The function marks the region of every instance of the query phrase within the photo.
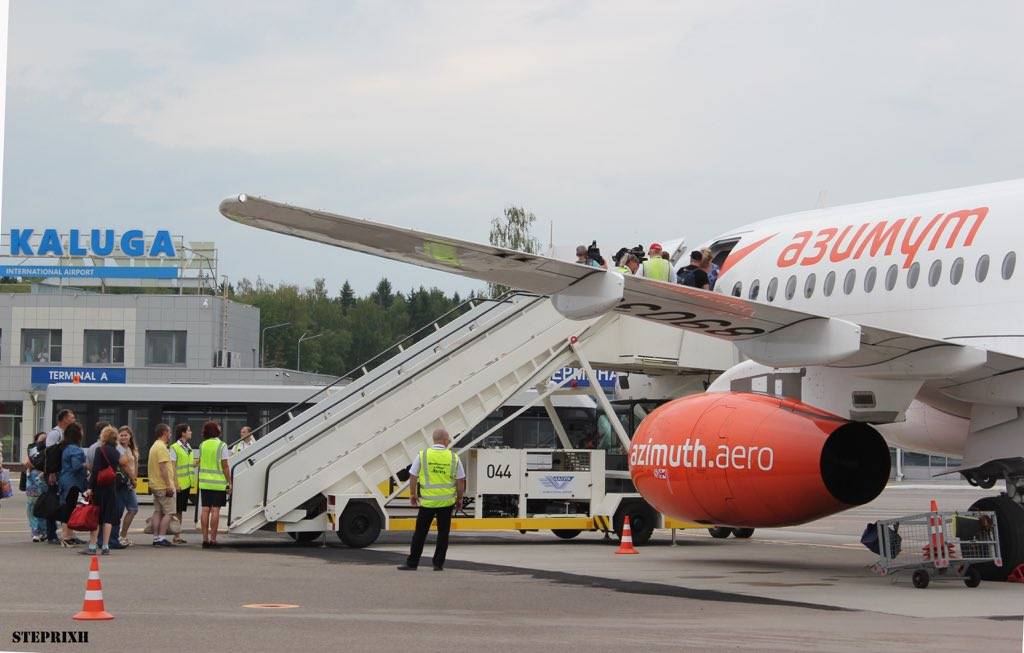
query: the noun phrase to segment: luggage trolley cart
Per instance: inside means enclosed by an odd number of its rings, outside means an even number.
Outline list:
[[[932,579],[949,580],[961,580],[969,587],[977,587],[981,581],[980,572],[971,565],[987,562],[1002,566],[997,523],[995,513],[986,511],[952,512],[935,511],[875,522],[880,558],[871,568],[878,574],[892,576],[894,583],[899,572],[911,571],[914,588],[925,589]]]

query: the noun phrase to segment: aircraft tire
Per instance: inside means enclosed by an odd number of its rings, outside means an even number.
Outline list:
[[[753,534],[755,529],[751,528],[733,528],[732,531],[733,536],[740,539],[749,539]]]
[[[733,533],[733,529],[726,527],[712,527],[707,529],[711,537],[717,539],[724,539],[729,537],[729,535]]]
[[[1007,577],[1016,567],[1024,562],[1024,508],[1006,495],[985,497],[972,504],[969,510],[993,511],[996,515],[1003,566],[998,568],[993,562],[972,564],[972,568],[977,569],[982,579],[993,581],[1005,581]]]

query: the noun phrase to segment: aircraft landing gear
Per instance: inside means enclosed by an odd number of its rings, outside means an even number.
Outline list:
[[[972,565],[972,569],[977,569],[983,580],[1005,581],[1007,577],[1019,564],[1024,563],[1024,507],[1007,494],[980,499],[970,506],[969,510],[995,511],[999,534],[1000,546],[1003,563],[1002,567],[997,567],[992,562]],[[1015,487],[1008,481],[1008,488]]]

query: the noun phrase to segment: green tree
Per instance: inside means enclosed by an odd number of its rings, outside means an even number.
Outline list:
[[[355,293],[347,279],[343,284],[339,296],[341,306],[344,313],[347,313],[355,303]]]
[[[537,220],[536,216],[522,207],[511,205],[505,209],[502,216],[492,219],[489,240],[492,245],[523,252],[537,254],[540,249],[540,242],[532,233],[533,227]],[[491,297],[496,297],[507,291],[508,287],[498,284],[488,283],[488,289]]]

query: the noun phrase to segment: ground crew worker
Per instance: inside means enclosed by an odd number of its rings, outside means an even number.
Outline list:
[[[189,443],[192,436],[192,430],[188,424],[180,423],[175,426],[175,442],[170,448],[170,459],[175,470],[176,490],[176,516],[179,522],[183,526],[183,515],[187,509],[192,489],[195,484],[195,466],[194,453]],[[188,544],[179,534],[174,537],[172,541],[176,544]]]
[[[661,257],[662,249],[660,243],[652,243],[648,249],[650,259],[643,262],[641,276],[652,279],[668,282],[670,278],[672,267],[670,262]]]
[[[250,427],[246,425],[241,428],[240,433],[240,441],[236,443],[232,450],[232,453],[238,453],[255,444],[255,440],[252,435]]]
[[[616,267],[615,270],[621,274],[626,275],[636,275],[637,271],[640,267],[640,263],[635,255],[631,253],[627,253],[620,259],[621,265]]]
[[[219,525],[220,508],[226,505],[226,499],[231,490],[228,460],[229,454],[227,445],[220,439],[221,429],[217,422],[209,421],[203,425],[203,442],[200,448],[200,458],[198,480],[202,510],[200,520],[204,548],[218,548],[217,533]]]
[[[437,429],[432,433],[433,444],[430,448],[421,450],[409,470],[410,496],[411,505],[419,507],[414,535],[409,556],[405,564],[398,567],[399,570],[417,570],[429,529],[435,517],[437,521],[437,538],[433,560],[433,570],[443,571],[448,545],[452,511],[460,508],[466,488],[465,471],[456,453],[448,448],[451,439],[446,429]]]

